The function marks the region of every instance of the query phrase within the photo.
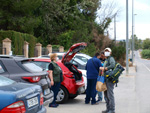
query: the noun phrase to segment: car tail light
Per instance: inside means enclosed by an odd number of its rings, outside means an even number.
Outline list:
[[[43,93],[41,93],[40,96],[40,105],[43,105],[44,98],[43,97]]]
[[[22,79],[26,80],[32,83],[34,83],[39,82],[41,77],[37,76],[33,76],[35,77],[22,77]]]
[[[8,106],[0,111],[0,113],[25,113],[26,111],[25,105],[24,105],[23,101],[20,101],[16,102]]]

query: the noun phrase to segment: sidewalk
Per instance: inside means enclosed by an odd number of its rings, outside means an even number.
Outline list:
[[[116,113],[139,113],[136,95],[135,90],[135,78],[136,72],[134,67],[130,67],[129,69],[129,73],[126,77],[125,70],[122,76],[120,78],[120,82],[118,83],[118,87],[115,87],[114,93],[115,93],[116,111]],[[47,107],[47,113],[100,113],[104,110],[106,109],[106,103],[104,101],[102,102],[98,105],[93,105],[87,104],[89,105],[84,104],[85,98],[85,94],[84,94],[77,96],[77,98],[70,100],[66,103],[65,104],[61,104],[58,108],[51,108]]]
[[[136,73],[136,69],[135,67],[137,66],[132,66],[134,67],[129,67],[129,73],[130,74],[126,75],[126,71],[125,70],[123,74],[120,78],[120,83],[118,83],[118,87],[116,88],[115,89],[116,106],[116,112],[119,113],[139,113],[137,96],[135,90],[135,79]]]

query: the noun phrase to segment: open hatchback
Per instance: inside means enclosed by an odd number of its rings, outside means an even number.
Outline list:
[[[84,49],[87,45],[86,43],[76,43],[78,44],[74,44],[63,57],[61,61],[60,59],[57,63],[60,67],[62,70],[63,74],[63,78],[64,78],[61,84],[61,86],[57,96],[57,102],[59,103],[63,103],[67,101],[69,97],[70,98],[74,98],[80,94],[85,92],[85,86],[81,71],[78,70],[76,66],[75,66],[70,62],[74,56],[75,54]],[[38,58],[34,60],[35,63],[48,71],[48,67],[51,61],[50,59],[42,58]]]

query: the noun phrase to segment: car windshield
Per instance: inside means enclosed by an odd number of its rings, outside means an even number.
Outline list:
[[[10,85],[16,82],[12,80],[2,76],[0,76],[0,86],[5,86]]]
[[[24,67],[26,69],[31,72],[39,72],[43,71],[43,69],[37,65],[33,63],[35,62],[31,61],[25,61],[27,62],[22,62],[22,64]]]

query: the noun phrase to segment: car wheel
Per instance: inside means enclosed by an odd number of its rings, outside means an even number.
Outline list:
[[[56,102],[59,103],[63,103],[67,101],[68,100],[68,96],[69,96],[68,92],[65,87],[61,86],[60,85],[60,89],[56,98]]]
[[[69,96],[69,99],[73,99],[77,97],[79,95],[73,95]]]

